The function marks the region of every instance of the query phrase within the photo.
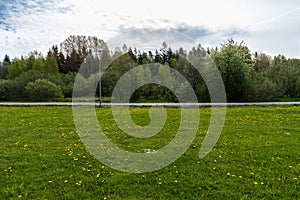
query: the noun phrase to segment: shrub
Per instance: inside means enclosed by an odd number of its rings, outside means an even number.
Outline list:
[[[8,100],[12,98],[13,84],[14,84],[13,81],[9,80],[4,80],[0,79],[0,100]]]
[[[34,82],[33,82],[28,83],[24,90],[28,93],[29,97],[35,100],[52,100],[56,98],[63,98],[63,96],[61,88],[55,84],[47,80],[43,79],[39,79]]]

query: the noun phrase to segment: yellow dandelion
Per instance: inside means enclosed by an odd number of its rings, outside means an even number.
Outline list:
[[[100,176],[99,172],[96,176],[98,179]]]
[[[293,168],[293,166],[289,166],[289,168]]]
[[[79,181],[75,183],[77,184],[75,185],[80,186],[82,183],[82,181]]]
[[[241,176],[239,176],[239,178],[244,178]]]
[[[252,176],[255,174],[252,172],[249,174]]]
[[[228,173],[227,172],[227,176],[230,176],[232,174]]]
[[[255,182],[253,183],[256,185],[259,183]]]
[[[78,161],[78,158],[74,157],[74,159],[73,157],[74,161]]]
[[[64,183],[67,183],[68,181],[69,180],[65,180]]]
[[[299,179],[297,178],[293,178],[294,181],[297,181]]]
[[[49,181],[47,182],[49,183],[53,183],[53,181],[51,180]]]
[[[261,185],[264,185],[264,182],[261,182]]]

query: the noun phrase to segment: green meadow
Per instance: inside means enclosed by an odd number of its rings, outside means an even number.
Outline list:
[[[198,154],[209,124],[210,116],[210,108],[200,109],[201,118],[197,136],[185,154],[169,166],[154,172],[138,174],[125,173],[110,168],[95,159],[83,146],[74,125],[71,108],[63,107],[0,107],[0,199],[300,199],[300,107],[287,107],[264,107],[228,108],[225,126],[216,146],[205,158],[199,159]],[[180,121],[180,109],[167,109],[168,119],[162,131],[152,138],[140,140],[127,136],[117,126],[112,115],[111,108],[97,109],[98,120],[105,133],[113,143],[127,150],[138,152],[143,152],[143,148],[159,149],[170,142],[175,135]],[[149,124],[148,108],[131,108],[132,119],[141,126]]]

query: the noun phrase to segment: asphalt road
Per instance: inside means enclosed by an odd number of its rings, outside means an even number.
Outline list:
[[[249,102],[245,103],[181,103],[183,104],[175,103],[113,103],[115,104],[107,103],[103,103],[102,106],[105,107],[117,106],[122,107],[129,107],[127,106],[134,107],[167,107],[171,108],[186,107],[236,107],[260,106],[286,106],[291,105],[300,106],[300,102]],[[70,102],[0,102],[0,106],[22,107],[37,106],[62,106],[66,107],[77,106],[94,106],[98,107],[100,103],[90,102],[78,102],[74,103]]]

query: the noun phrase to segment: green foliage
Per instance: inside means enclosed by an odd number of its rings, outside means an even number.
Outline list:
[[[0,79],[7,79],[8,71],[8,66],[4,66],[0,67]]]
[[[189,51],[183,49],[173,50],[164,42],[161,49],[151,52],[146,53],[124,45],[122,50],[118,47],[112,56],[105,42],[94,37],[75,36],[71,36],[62,43],[60,51],[56,45],[52,47],[45,58],[39,52],[34,52],[27,58],[15,59],[12,62],[6,54],[3,65],[0,69],[0,79],[7,79],[11,81],[1,83],[3,88],[1,92],[5,91],[5,99],[17,100],[29,98],[28,93],[25,93],[25,87],[29,82],[33,82],[38,79],[45,79],[61,87],[65,98],[71,98],[75,76],[81,66],[79,81],[82,83],[81,90],[82,95],[92,90],[90,83],[95,83],[97,78],[99,65],[98,52],[99,46],[103,49],[100,60],[103,74],[101,79],[102,83],[102,92],[103,96],[110,97],[117,81],[127,72],[137,66],[142,65],[156,63],[166,65],[176,70],[184,76],[193,88],[200,102],[209,102],[210,98],[206,82],[209,81],[211,86],[216,80],[212,73],[212,67],[211,57],[221,73],[229,102],[236,101],[254,101],[258,99],[267,100],[277,98],[295,98],[300,97],[300,59],[288,59],[281,55],[275,56],[273,59],[269,56],[263,53],[254,53],[253,58],[248,47],[243,43],[237,43],[230,39],[218,50],[218,48],[205,50],[201,45],[194,47]],[[153,84],[148,84],[138,89],[133,95],[131,101],[138,101],[142,99],[168,101],[177,101],[172,92],[168,88]],[[137,76],[144,77],[144,74],[150,74],[154,75],[156,73],[145,67],[144,72]],[[199,70],[210,79],[205,82],[199,72]],[[166,77],[170,76],[170,71],[162,75]],[[99,96],[97,88],[95,96]]]
[[[11,66],[10,65],[8,69],[8,73],[7,77],[10,79],[13,79],[21,75],[21,73],[25,72],[26,70],[27,72],[27,68],[26,61],[22,60],[14,60]]]
[[[226,91],[228,101],[241,101],[246,99],[247,95],[251,89],[251,73],[253,69],[253,64],[251,60],[251,57],[249,58],[250,53],[248,48],[241,44],[236,44],[233,40],[229,40],[227,43],[223,44],[220,52],[216,51],[213,54],[213,58],[217,66],[221,73],[224,83]]]
[[[56,98],[62,98],[63,96],[62,92],[60,87],[49,81],[44,79],[39,79],[34,82],[29,82],[25,88],[25,90],[29,95],[29,96],[35,99],[36,100],[53,100]]]
[[[70,72],[66,73],[68,74],[61,74],[61,79],[63,83],[63,85],[61,87],[65,98],[71,98],[72,96],[73,88],[76,75],[76,73]]]
[[[6,80],[0,79],[0,100],[10,100],[11,98],[11,92],[13,88],[14,84],[13,81],[9,80]]]

